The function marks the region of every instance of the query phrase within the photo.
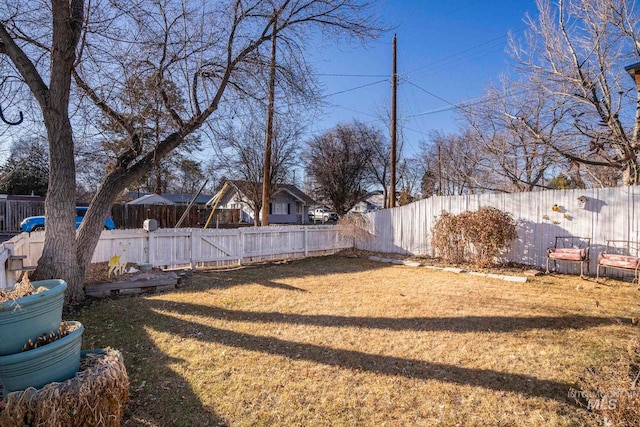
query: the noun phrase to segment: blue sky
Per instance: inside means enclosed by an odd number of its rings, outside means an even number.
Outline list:
[[[487,85],[509,71],[512,62],[506,53],[509,30],[521,37],[525,26],[523,19],[526,11],[535,16],[537,11],[534,0],[386,0],[382,8],[385,24],[395,27],[387,34],[365,47],[358,45],[325,46],[314,53],[313,59],[329,105],[324,110],[324,114],[310,129],[314,134],[331,128],[338,123],[356,119],[372,124],[383,124],[378,117],[390,108],[391,90],[390,83],[393,33],[397,34],[399,87],[398,92],[398,116],[402,119],[405,135],[404,155],[411,156],[422,139],[426,139],[429,132],[435,130],[454,132],[457,128],[454,109],[450,105],[481,96]]]

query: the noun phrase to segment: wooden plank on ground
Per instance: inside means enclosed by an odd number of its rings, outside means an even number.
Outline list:
[[[157,292],[171,290],[178,287],[178,278],[165,278],[159,279],[155,279],[127,281],[91,284],[85,285],[85,291],[86,295],[94,297],[105,297],[113,295],[120,295],[140,293],[150,291]]]

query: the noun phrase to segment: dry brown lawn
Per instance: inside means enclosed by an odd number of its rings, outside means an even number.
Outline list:
[[[83,348],[116,347],[123,352],[131,382],[131,400],[123,425],[166,426],[407,426],[503,425],[507,426],[598,425],[599,418],[566,397],[571,387],[577,388],[586,368],[610,365],[623,353],[630,337],[639,332],[630,319],[640,316],[640,294],[632,284],[610,280],[603,284],[563,275],[535,277],[525,284],[334,256],[225,271],[196,272],[178,292],[97,301],[72,315],[86,326]]]

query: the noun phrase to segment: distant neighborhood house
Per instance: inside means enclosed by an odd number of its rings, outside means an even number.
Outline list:
[[[176,204],[161,195],[155,194],[147,194],[131,201],[127,202],[127,204],[132,205],[174,205]]]
[[[269,224],[301,224],[308,223],[309,206],[314,205],[315,201],[295,186],[290,184],[279,184],[273,188],[269,206]],[[261,184],[238,180],[230,181],[208,201],[208,206],[212,206],[217,203],[217,209],[240,209],[240,221],[246,223],[254,223],[255,215],[251,200],[258,195]],[[260,212],[258,212],[258,219],[260,219]]]
[[[131,192],[122,198],[126,204],[130,204],[165,205],[188,205],[194,196],[193,194],[181,193],[174,194],[170,193],[158,194],[153,193]],[[194,203],[198,207],[204,207],[211,198],[211,195],[199,194]]]
[[[350,211],[351,212],[365,213],[370,212],[384,208],[385,197],[383,191],[374,191],[368,193],[359,200]]]

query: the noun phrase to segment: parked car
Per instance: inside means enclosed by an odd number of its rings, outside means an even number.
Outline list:
[[[311,222],[320,221],[324,222],[333,221],[338,221],[338,214],[327,209],[323,208],[317,208],[317,209],[310,211],[308,215]]]
[[[23,232],[27,232],[40,231],[44,230],[45,226],[45,216],[33,216],[25,218],[21,223],[20,227]],[[76,229],[79,227],[88,209],[87,207],[76,207]],[[111,230],[115,228],[115,224],[110,214],[105,220],[104,229]]]

